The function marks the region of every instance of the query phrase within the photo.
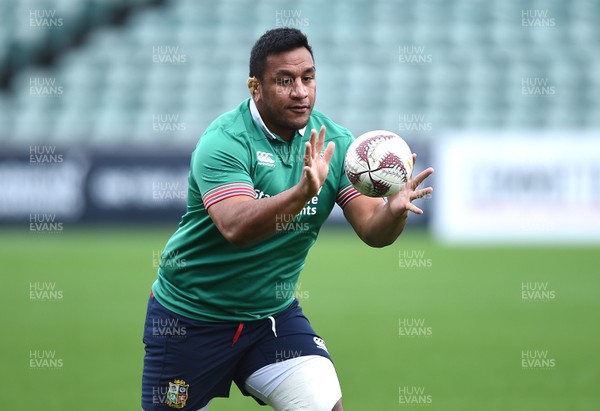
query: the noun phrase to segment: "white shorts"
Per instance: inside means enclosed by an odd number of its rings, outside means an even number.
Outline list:
[[[331,411],[334,406],[341,398],[341,390],[335,369],[331,361],[324,357],[316,355],[309,355],[295,358],[268,365],[254,372],[246,381],[245,387],[250,393],[278,411],[294,411],[299,410],[322,411]]]

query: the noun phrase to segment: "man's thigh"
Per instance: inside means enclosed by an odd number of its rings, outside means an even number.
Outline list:
[[[142,382],[142,407],[144,411],[182,409],[195,411],[206,406],[213,397],[228,397],[237,363],[247,348],[242,344],[232,344],[238,326],[234,323],[206,323],[186,318],[173,313],[158,303],[153,296],[149,301],[144,333],[145,352]]]
[[[271,319],[272,323],[272,332],[263,334],[262,338],[252,346],[240,361],[235,379],[237,385],[244,394],[254,396],[259,402],[273,405],[276,399],[278,404],[289,400],[296,401],[299,397],[288,396],[287,387],[301,382],[306,391],[296,389],[296,393],[306,397],[315,396],[321,405],[331,402],[329,411],[342,395],[332,361],[324,341],[315,331],[296,300],[296,302],[285,311]]]

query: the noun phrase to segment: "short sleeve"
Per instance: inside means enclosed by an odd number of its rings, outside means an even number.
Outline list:
[[[336,203],[343,209],[350,201],[362,195],[350,183],[344,170],[343,160],[349,147],[353,140],[352,136],[349,132],[341,138],[335,143],[339,146],[335,150],[341,149],[340,152],[342,153],[341,160],[341,170],[338,187],[338,191],[336,199]]]
[[[336,202],[342,209],[351,201],[356,198],[363,195],[357,191],[349,182],[348,185],[339,190],[337,195]]]
[[[200,140],[192,157],[192,176],[197,185],[202,197],[203,204],[206,209],[215,204],[228,198],[236,196],[246,196],[255,198],[254,186],[250,174],[250,154],[243,138],[232,136],[220,129],[216,129],[206,133]]]

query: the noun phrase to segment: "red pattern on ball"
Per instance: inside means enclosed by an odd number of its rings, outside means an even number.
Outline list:
[[[351,184],[355,185],[359,183],[361,173],[356,173],[349,170],[346,170],[346,173],[349,180]]]
[[[372,171],[377,171],[383,169],[396,169],[400,171],[402,182],[405,183],[407,182],[407,172],[403,162],[397,155],[389,151],[383,158],[380,162],[380,167],[376,170]]]
[[[369,166],[368,157],[369,149],[371,144],[379,140],[388,140],[394,137],[393,136],[387,135],[377,135],[366,139],[360,143],[356,149],[357,156],[360,160],[365,161]]]
[[[386,195],[391,188],[391,184],[387,182],[377,179],[373,179],[370,172],[375,172],[384,169],[394,169],[399,171],[403,183],[407,183],[407,172],[403,162],[397,155],[391,152],[386,153],[379,163],[379,167],[372,171],[369,159],[369,150],[373,144],[381,140],[389,140],[395,138],[395,136],[389,135],[376,135],[368,138],[363,141],[356,147],[355,152],[358,159],[366,163],[367,170],[356,173],[346,169],[346,173],[350,182],[355,186],[360,183],[360,174],[368,173],[371,181],[372,189],[372,195],[380,197]]]
[[[386,194],[390,189],[391,185],[381,180],[373,180],[369,172],[369,176],[371,180],[373,188],[374,194],[377,196],[382,196]]]

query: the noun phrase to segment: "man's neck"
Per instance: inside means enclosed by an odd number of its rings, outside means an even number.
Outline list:
[[[290,142],[293,138],[295,134],[295,130],[284,129],[280,129],[268,121],[265,121],[263,116],[255,102],[250,98],[250,108],[252,116],[255,122],[262,130],[268,138],[274,139],[278,136],[286,142]]]

